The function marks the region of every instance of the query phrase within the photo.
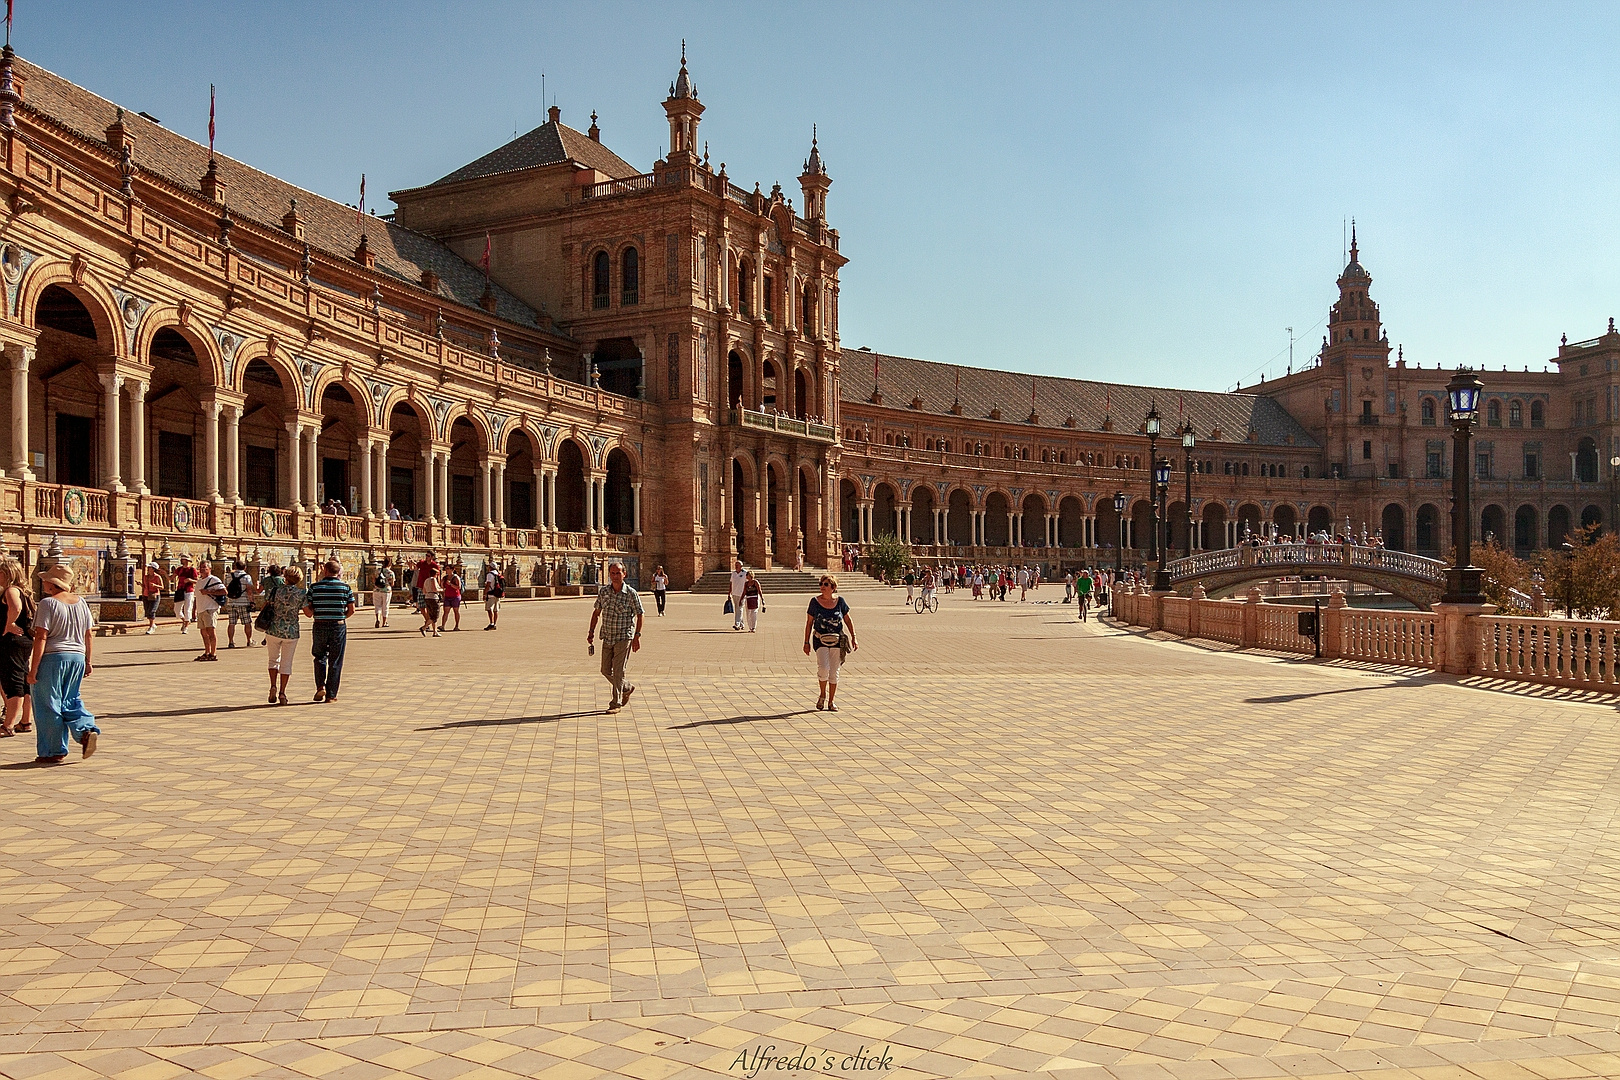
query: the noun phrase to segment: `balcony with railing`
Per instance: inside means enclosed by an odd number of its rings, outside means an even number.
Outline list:
[[[774,431],[828,443],[836,441],[836,430],[833,426],[794,418],[782,415],[747,409],[733,409],[732,422],[742,427]]]

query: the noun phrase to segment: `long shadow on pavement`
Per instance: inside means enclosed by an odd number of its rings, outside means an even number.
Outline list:
[[[768,715],[747,715],[696,721],[685,724],[672,726],[667,730],[683,730],[706,726],[729,725],[761,721],[787,719],[801,715],[806,715],[814,710],[805,709],[790,712]]]
[[[605,715],[607,710],[603,709],[539,716],[496,718],[483,718],[449,722],[439,725],[417,728],[418,732],[489,726],[536,723],[551,723],[566,719]]]

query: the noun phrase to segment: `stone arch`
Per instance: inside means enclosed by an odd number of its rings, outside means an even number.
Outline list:
[[[1261,532],[1263,519],[1261,508],[1256,503],[1248,502],[1241,505],[1237,508],[1236,519],[1237,535],[1240,541],[1247,536],[1255,536]]]
[[[616,444],[605,454],[605,467],[603,520],[609,533],[617,535],[631,535],[634,531],[634,493],[633,484],[637,475],[631,456],[622,446]]]
[[[909,541],[918,544],[935,544],[933,513],[939,503],[937,493],[931,484],[923,482],[914,483],[910,493],[911,521]]]
[[[1280,535],[1290,537],[1295,536],[1298,520],[1297,511],[1293,504],[1286,502],[1278,502],[1273,510],[1272,520]]]
[[[872,526],[874,538],[890,534],[899,535],[896,511],[900,504],[899,485],[887,479],[875,482],[872,489]]]
[[[726,385],[726,406],[732,408],[746,407],[748,399],[749,371],[752,363],[745,347],[738,343],[732,345],[727,351]]]
[[[1332,533],[1332,513],[1329,508],[1320,504],[1310,507],[1307,519],[1307,531],[1311,534],[1326,532]]]
[[[1058,515],[1057,537],[1059,546],[1066,548],[1076,548],[1085,546],[1084,525],[1085,512],[1082,500],[1076,495],[1068,495],[1060,498],[1057,511]]]
[[[83,272],[76,277],[68,260],[39,259],[29,268],[19,284],[17,299],[17,312],[23,324],[33,329],[40,329],[37,319],[39,305],[47,289],[57,285],[70,294],[85,308],[93,323],[97,342],[110,345],[114,355],[121,358],[128,356],[128,340],[117,300],[109,288],[95,275]]]
[[[1441,520],[1439,508],[1434,503],[1424,503],[1418,507],[1415,517],[1414,542],[1414,553],[1437,558],[1441,548]]]
[[[522,422],[508,424],[504,430],[500,450],[505,461],[503,501],[505,522],[513,528],[532,529],[539,525],[538,486],[535,475],[543,458],[543,441]]]
[[[1025,494],[1019,506],[1020,526],[1020,538],[1026,547],[1038,541],[1040,546],[1045,546],[1046,534],[1045,515],[1048,511],[1048,501],[1042,492],[1032,491]]]
[[[190,347],[198,363],[200,377],[204,385],[218,387],[226,385],[224,363],[217,340],[212,333],[198,331],[181,319],[178,307],[164,304],[148,310],[137,328],[131,355],[133,359],[150,364],[153,342],[161,331],[169,330],[179,335]]]
[[[1210,499],[1204,504],[1201,515],[1203,538],[1203,547],[1208,550],[1226,549],[1229,545],[1226,506],[1220,499]]]
[[[239,348],[233,370],[233,377],[228,388],[237,392],[245,392],[249,367],[256,361],[269,367],[277,378],[286,396],[285,407],[294,410],[302,410],[302,382],[295,367],[283,350],[272,349],[267,341],[248,341]]]
[[[1406,509],[1401,503],[1392,502],[1385,505],[1381,513],[1380,522],[1380,531],[1385,548],[1394,551],[1407,551],[1406,530]]]
[[[1165,529],[1169,554],[1173,559],[1187,552],[1189,526],[1188,507],[1184,501],[1178,499],[1169,503],[1165,509],[1166,517]]]
[[[1532,504],[1522,504],[1515,512],[1512,550],[1517,554],[1529,553],[1537,547],[1538,523],[1537,509]]]
[[[946,519],[946,537],[950,542],[964,546],[971,546],[973,542],[973,520],[974,502],[973,493],[965,487],[958,485],[950,489],[945,499]]]
[[[375,404],[370,390],[361,379],[345,376],[341,367],[329,367],[319,372],[311,388],[312,401],[318,406],[327,390],[335,385],[340,386],[348,395],[368,425],[375,414]]]
[[[1148,498],[1137,498],[1128,509],[1127,542],[1134,550],[1148,551],[1153,542],[1153,504]]]
[[[386,459],[386,492],[378,497],[399,510],[403,516],[425,519],[432,516],[435,510],[426,503],[424,450],[436,442],[431,414],[424,406],[401,391],[385,398],[381,409],[382,425],[387,432]]]
[[[989,546],[1008,546],[1011,542],[1009,517],[1013,511],[1013,504],[1009,494],[999,489],[995,489],[987,493],[984,500],[984,543]]]
[[[1547,547],[1558,549],[1562,544],[1573,540],[1570,509],[1566,506],[1561,504],[1555,504],[1547,510]]]
[[[1476,540],[1481,544],[1492,543],[1504,548],[1508,547],[1507,516],[1505,508],[1498,504],[1493,503],[1481,508],[1480,529]]]
[[[839,493],[839,514],[838,523],[842,540],[846,543],[855,543],[859,541],[860,534],[859,517],[859,504],[862,489],[859,480],[843,475],[838,481]]]
[[[1584,534],[1584,530],[1593,530],[1592,536],[1601,535],[1604,522],[1602,509],[1596,504],[1589,504],[1581,510],[1580,525],[1583,532],[1583,539],[1587,538]]]
[[[555,510],[558,530],[581,534],[589,529],[586,513],[586,492],[587,476],[590,471],[590,448],[576,436],[570,433],[560,439],[557,446],[556,503]]]
[[[484,454],[490,453],[495,441],[493,431],[486,416],[468,402],[455,402],[447,411],[444,420],[444,429],[447,439],[458,422],[465,422],[472,430],[476,438],[475,453]]]

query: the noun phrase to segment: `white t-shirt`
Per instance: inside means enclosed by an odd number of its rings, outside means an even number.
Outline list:
[[[730,593],[734,596],[739,596],[743,595],[747,579],[747,573],[745,569],[731,572],[730,579]]]
[[[654,591],[666,591],[668,578],[663,574],[654,574],[652,581]]]
[[[204,613],[219,611],[224,598],[217,599],[209,594],[208,590],[222,588],[224,584],[219,577],[210,573],[201,578],[198,582],[196,588],[198,611]]]

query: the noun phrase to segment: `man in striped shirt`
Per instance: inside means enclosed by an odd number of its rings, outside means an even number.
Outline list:
[[[335,701],[338,696],[342,665],[346,644],[346,619],[355,611],[355,596],[349,586],[340,579],[341,565],[335,559],[324,563],[323,577],[309,588],[304,614],[314,619],[311,633],[316,689],[313,701]]]

